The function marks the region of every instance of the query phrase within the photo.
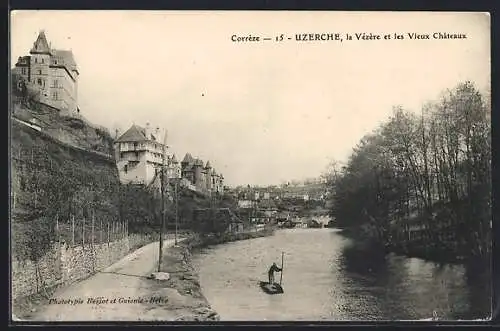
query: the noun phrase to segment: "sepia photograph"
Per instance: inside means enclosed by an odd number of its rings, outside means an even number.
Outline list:
[[[10,274],[11,321],[16,322],[119,322],[332,321],[489,321],[492,316],[492,227],[490,14],[478,12],[258,11],[19,10],[10,12],[9,112]]]

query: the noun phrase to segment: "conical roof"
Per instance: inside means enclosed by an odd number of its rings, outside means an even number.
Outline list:
[[[206,169],[211,169],[211,166],[210,161],[207,161],[206,165],[205,166]]]
[[[30,53],[35,54],[51,54],[50,46],[49,45],[46,38],[44,30],[41,30],[36,40],[33,45],[33,47],[30,51]]]
[[[194,162],[194,160],[190,153],[186,153],[186,154],[182,162],[182,163],[189,164],[190,164]]]
[[[177,164],[178,162],[174,153],[171,158],[171,162],[174,164]]]

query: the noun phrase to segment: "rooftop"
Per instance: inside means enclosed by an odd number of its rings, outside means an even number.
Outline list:
[[[145,130],[145,129],[139,126],[134,124],[123,134],[114,142],[138,142],[150,140],[146,137]]]
[[[186,154],[182,162],[183,163],[190,164],[194,162],[194,160],[190,153],[186,153]]]

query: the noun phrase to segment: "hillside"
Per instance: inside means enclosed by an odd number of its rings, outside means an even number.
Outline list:
[[[117,170],[113,160],[107,157],[80,149],[61,142],[49,135],[35,130],[16,121],[12,121],[11,134],[11,181],[12,203],[11,220],[13,240],[13,253],[20,256],[35,255],[42,251],[55,236],[56,217],[61,226],[69,222],[71,217],[88,217],[91,211],[97,217],[109,219],[117,218],[116,202],[114,193],[119,185]],[[31,248],[30,246],[35,241],[39,242]]]
[[[158,233],[161,222],[161,200],[158,193],[147,187],[120,184],[117,168],[113,157],[112,140],[106,131],[92,126],[82,118],[75,118],[62,115],[56,110],[41,104],[30,108],[16,104],[13,109],[11,125],[11,222],[12,250],[14,258],[35,260],[41,257],[55,240],[64,240],[68,243],[90,240],[90,234],[94,234],[94,240],[116,223],[127,223],[129,233]],[[178,204],[179,228],[189,228],[193,226],[193,210],[200,208],[210,207],[210,198],[185,189],[181,189]],[[175,229],[175,216],[173,198],[167,193],[166,230]],[[95,219],[95,226],[91,225],[91,219]],[[227,200],[219,203],[227,205]]]
[[[113,153],[113,139],[107,129],[93,124],[88,121],[82,116],[78,114],[70,116],[56,109],[41,103],[35,103],[28,108],[28,107],[18,102],[13,102],[12,109],[12,117],[25,122],[32,123],[36,126],[40,127],[41,132],[62,142],[78,148],[82,148],[91,151],[104,154],[112,157]]]

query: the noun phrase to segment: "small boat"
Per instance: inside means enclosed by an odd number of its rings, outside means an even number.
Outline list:
[[[283,289],[281,285],[276,283],[272,284],[271,284],[268,282],[260,281],[260,286],[265,293],[270,294],[280,294],[284,293]]]

